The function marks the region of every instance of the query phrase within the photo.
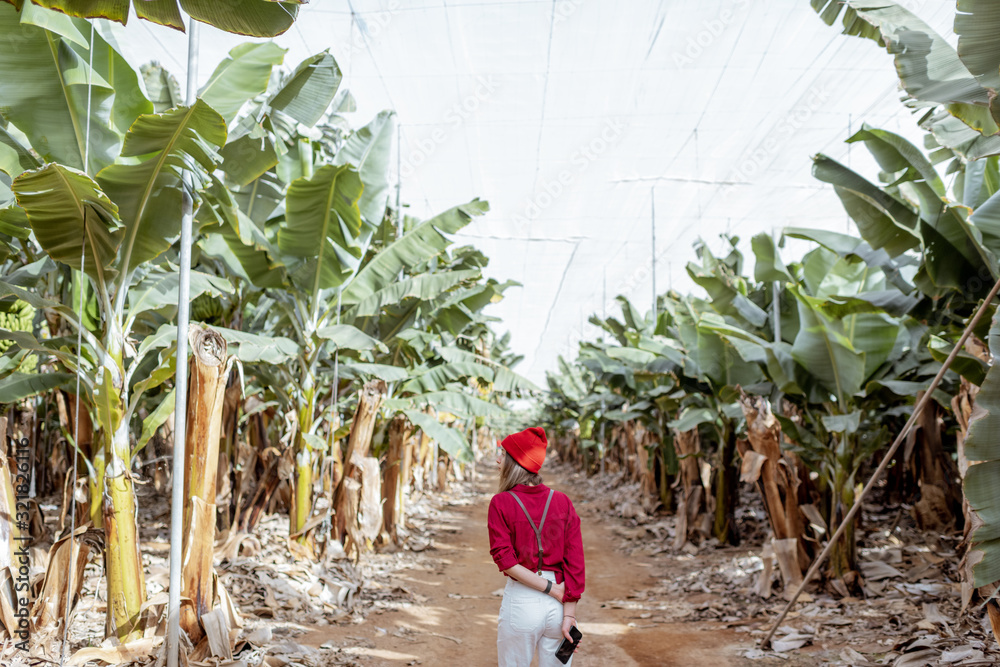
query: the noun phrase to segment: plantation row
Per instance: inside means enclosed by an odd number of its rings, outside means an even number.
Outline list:
[[[36,639],[60,637],[81,589],[93,532],[102,533],[107,595],[107,634],[124,642],[141,636],[150,622],[137,524],[136,478],[147,474],[164,483],[161,460],[170,457],[177,363],[189,364],[185,475],[182,627],[195,643],[204,635],[203,617],[227,600],[213,578],[212,557],[217,527],[237,543],[268,510],[290,514],[289,545],[296,557],[322,558],[336,539],[353,555],[398,538],[410,489],[442,485],[453,465],[465,465],[486,436],[485,421],[503,418],[502,397],[534,388],[508,368],[516,361],[481,310],[512,284],[482,278],[488,259],[472,247],[455,247],[449,237],[489,209],[478,199],[423,221],[407,218],[392,200],[388,166],[394,137],[394,113],[385,110],[362,128],[351,128],[343,114],[355,110],[351,92],[340,88],[341,71],[329,52],[316,53],[287,74],[279,72],[286,51],[273,43],[248,43],[233,49],[187,106],[172,75],[155,63],[138,68],[124,59],[109,27],[25,3],[20,9],[0,3],[0,100],[0,260],[0,402],[7,408],[0,432],[31,442],[34,493],[61,496],[58,532],[30,616]],[[42,537],[45,521],[34,503],[30,522],[0,529],[0,626],[12,635],[25,606],[12,589],[20,537]],[[188,359],[177,360],[176,331],[178,265],[186,259],[178,242],[182,211],[194,212]],[[238,28],[261,35],[288,29],[276,3],[256,2]],[[0,513],[14,517],[11,468],[3,468]],[[185,10],[207,22],[215,10],[192,1]]]
[[[676,547],[713,536],[720,544],[739,544],[736,510],[739,481],[754,484],[765,507],[772,537],[765,551],[775,553],[787,591],[795,589],[825,542],[839,528],[860,490],[1000,274],[1000,135],[992,116],[1000,49],[972,24],[996,26],[998,19],[975,2],[956,18],[958,52],[909,11],[892,2],[811,3],[829,24],[842,15],[846,33],[873,39],[893,53],[910,106],[922,109],[924,151],[897,134],[866,125],[846,140],[866,146],[881,170],[876,183],[823,154],[814,156],[814,177],[833,186],[860,236],[794,227],[775,235],[753,236],[754,272],[748,276],[735,236],[721,257],[700,242],[686,272],[708,297],[670,292],[659,297],[654,311],[642,314],[621,296],[622,317],[589,319],[605,332],[599,341],[581,343],[578,357],[547,377],[551,392],[543,417],[565,454],[591,471],[624,468],[641,486],[647,511],[659,505],[677,514]],[[992,303],[897,455],[880,490],[889,503],[911,503],[918,527],[941,533],[963,530],[963,607],[976,599],[1000,610],[992,600],[1000,574],[1000,500],[996,494],[1000,453],[1000,373],[993,365],[1000,327]],[[860,592],[856,526],[852,523],[833,547],[825,579],[842,596]],[[810,249],[793,260],[781,252],[787,238],[808,242]],[[948,71],[948,85],[933,76]]]

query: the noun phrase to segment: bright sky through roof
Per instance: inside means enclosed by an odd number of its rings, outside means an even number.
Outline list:
[[[327,48],[334,54],[359,105],[351,120],[358,127],[384,108],[396,109],[401,127],[402,199],[421,218],[477,196],[489,201],[493,210],[457,239],[477,246],[491,258],[488,276],[522,282],[488,311],[513,333],[513,350],[526,356],[518,370],[540,384],[559,356],[574,357],[578,340],[599,335],[585,320],[592,313],[618,314],[613,296],[624,293],[643,311],[651,306],[652,293],[651,213],[655,201],[657,289],[694,289],[684,270],[699,236],[717,253],[724,249],[721,233],[735,234],[752,270],[751,235],[793,225],[853,232],[832,189],[810,177],[811,155],[821,151],[875,178],[877,168],[862,147],[849,148],[843,141],[864,123],[895,131],[923,145],[914,117],[902,107],[891,56],[872,42],[844,36],[821,21],[805,0],[347,0],[315,0],[302,7],[296,26],[274,41],[289,49],[284,63],[290,69],[306,56]],[[156,58],[184,81],[185,35],[135,19],[124,32],[134,63]],[[245,39],[202,26],[199,80],[203,83],[231,48]],[[950,41],[954,0],[921,0],[912,9]]]

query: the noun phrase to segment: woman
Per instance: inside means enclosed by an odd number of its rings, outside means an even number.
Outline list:
[[[498,629],[499,667],[528,667],[537,648],[540,667],[553,667],[561,664],[554,656],[564,637],[571,641],[570,628],[576,624],[576,607],[585,585],[585,569],[579,518],[567,495],[547,488],[538,473],[544,460],[547,441],[543,428],[534,427],[506,437],[500,444],[497,461],[500,475],[499,493],[492,498],[487,516],[492,558],[500,570],[508,577],[500,610]]]

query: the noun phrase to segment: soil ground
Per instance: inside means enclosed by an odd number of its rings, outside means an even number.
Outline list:
[[[469,484],[465,497],[444,497],[440,515],[435,519],[433,544],[416,562],[392,577],[413,595],[415,602],[392,609],[375,610],[361,624],[318,627],[296,639],[302,644],[332,648],[358,656],[364,665],[496,665],[496,621],[504,579],[491,560],[486,529],[486,515],[495,480],[490,476]],[[627,556],[616,548],[620,541],[591,500],[579,498],[570,486],[566,472],[545,479],[549,486],[571,495],[581,516],[587,568],[587,587],[577,611],[584,639],[572,663],[577,666],[596,665],[634,666],[707,665],[723,666],[752,664],[740,654],[753,645],[746,634],[740,635],[718,623],[666,623],[630,608],[629,594],[655,585],[653,573],[657,566],[655,556]]]

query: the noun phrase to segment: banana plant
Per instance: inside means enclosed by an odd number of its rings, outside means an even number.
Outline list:
[[[181,212],[198,208],[201,190],[218,164],[216,150],[226,142],[225,120],[203,102],[155,114],[139,83],[139,76],[107,41],[84,21],[26,5],[21,12],[2,4],[0,18],[6,32],[16,37],[0,45],[0,58],[26,77],[5,78],[3,115],[8,146],[23,157],[27,145],[46,162],[37,166],[18,160],[11,187],[16,203],[6,218],[24,215],[34,240],[54,262],[87,274],[101,322],[92,330],[73,310],[6,280],[0,290],[44,312],[54,314],[83,338],[84,348],[72,355],[68,341],[8,330],[2,333],[17,349],[40,353],[80,376],[100,442],[90,464],[93,496],[92,519],[104,526],[107,542],[108,632],[123,640],[135,636],[145,593],[135,517],[135,496],[129,471],[132,459],[130,425],[140,397],[172,376],[173,357],[169,333],[147,336],[138,346],[130,338],[147,327],[141,316],[175,307],[177,273],[161,263],[179,233]],[[192,277],[192,295],[228,292],[230,282],[196,272]],[[182,170],[192,175],[189,184],[182,177]],[[85,100],[91,98],[89,118]]]
[[[36,6],[45,7],[73,17],[96,19],[108,19],[125,25],[132,10],[141,19],[183,31],[184,27],[183,13],[187,13],[192,19],[209,24],[224,31],[258,37],[272,37],[282,34],[290,28],[297,15],[299,3],[290,1],[243,0],[235,11],[232,5],[209,0],[142,0],[134,2],[127,0],[99,0],[95,2],[80,3],[73,0],[27,0],[5,0],[19,10],[26,13]]]
[[[821,475],[821,487],[828,493],[823,512],[829,531],[834,531],[854,499],[857,472],[865,461],[885,443],[886,433],[875,414],[876,406],[865,400],[870,382],[885,378],[893,363],[906,352],[902,337],[906,332],[898,317],[888,313],[880,300],[890,286],[885,272],[873,269],[857,255],[842,256],[821,246],[809,252],[800,263],[786,266],[769,240],[758,236],[754,243],[761,275],[779,274],[785,278],[784,288],[796,305],[798,326],[796,331],[782,331],[782,340],[772,342],[714,318],[703,317],[698,326],[719,333],[731,342],[746,361],[757,362],[777,389],[785,394],[785,402],[799,406],[806,422],[777,416],[787,437],[797,443],[800,456]],[[852,525],[831,556],[833,575],[849,584],[856,582],[856,550]]]
[[[999,114],[995,97],[1000,81],[1000,53],[989,36],[1000,26],[1000,20],[991,4],[985,0],[973,0],[961,3],[953,25],[959,37],[957,50],[902,3],[886,0],[809,0],[811,4],[829,26],[842,14],[845,34],[873,40],[893,55],[900,83],[907,95],[905,103],[912,108],[925,110],[921,123],[942,145],[954,149],[970,160],[1000,153]]]

